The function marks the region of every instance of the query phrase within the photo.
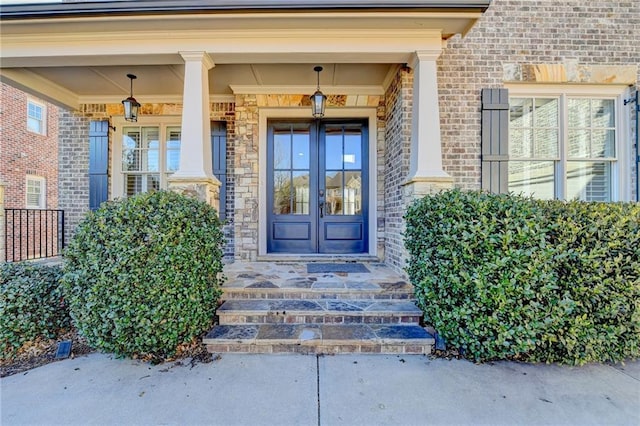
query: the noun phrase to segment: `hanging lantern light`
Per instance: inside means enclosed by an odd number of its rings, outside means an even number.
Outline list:
[[[140,106],[141,106],[133,96],[132,87],[133,89],[133,80],[137,78],[136,75],[131,74],[127,74],[127,76],[130,80],[130,96],[122,101],[124,108],[124,117],[126,121],[137,122],[137,119]]]
[[[310,97],[312,109],[312,114],[314,118],[319,119],[324,116],[326,101],[327,97],[320,91],[319,80],[319,75],[323,68],[322,66],[317,66],[313,69],[317,74],[317,88],[316,92],[312,95]]]

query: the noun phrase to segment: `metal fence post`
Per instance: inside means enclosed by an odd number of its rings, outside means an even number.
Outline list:
[[[6,262],[6,249],[5,244],[6,240],[5,211],[5,202],[4,198],[5,194],[5,184],[0,180],[0,263]]]

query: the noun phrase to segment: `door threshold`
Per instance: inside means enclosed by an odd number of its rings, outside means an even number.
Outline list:
[[[304,254],[282,253],[274,253],[272,254],[261,255],[257,257],[257,261],[272,262],[375,262],[383,262],[379,257],[367,254]]]

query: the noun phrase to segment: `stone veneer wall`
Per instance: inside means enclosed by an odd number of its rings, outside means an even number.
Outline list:
[[[93,120],[103,120],[123,113],[121,104],[85,104],[77,111],[61,110],[59,123],[60,131],[58,160],[59,164],[58,178],[59,208],[65,210],[65,236],[67,240],[72,237],[76,226],[89,209],[89,185],[88,176],[89,154],[89,122]],[[234,162],[235,114],[235,104],[231,102],[210,104],[210,116],[212,121],[227,121],[227,201],[225,206],[227,219],[223,230],[227,241],[224,249],[225,257],[231,259],[234,255],[234,233],[233,222],[235,177],[232,166]],[[142,104],[141,115],[182,115],[182,104]],[[109,167],[111,164],[113,133],[109,132]],[[113,196],[109,184],[109,197]],[[109,168],[109,178],[113,171]]]
[[[479,189],[481,182],[480,155],[480,95],[481,89],[502,87],[505,81],[563,81],[579,83],[605,83],[629,78],[630,68],[637,85],[640,80],[640,2],[625,0],[573,0],[563,1],[541,0],[493,0],[489,9],[464,38],[457,36],[450,39],[439,60],[439,89],[444,168],[455,180],[456,186],[468,189]],[[633,117],[632,106],[621,112]]]
[[[406,210],[403,198],[403,185],[406,181],[408,176],[410,163],[412,96],[413,72],[407,68],[401,68],[385,93],[386,125],[385,139],[386,149],[384,157],[384,185],[385,211],[384,215],[385,227],[385,263],[399,271],[404,268],[406,260],[403,238],[404,223],[403,216]]]

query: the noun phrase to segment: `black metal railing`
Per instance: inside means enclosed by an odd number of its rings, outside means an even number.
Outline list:
[[[64,210],[19,209],[5,208],[5,262],[11,262],[51,257],[60,255],[65,245],[64,234]]]

